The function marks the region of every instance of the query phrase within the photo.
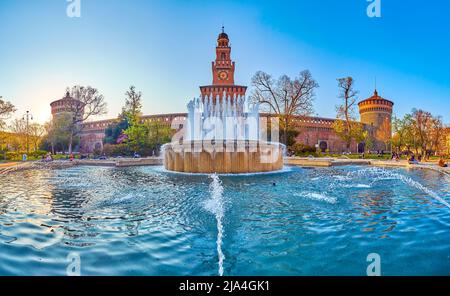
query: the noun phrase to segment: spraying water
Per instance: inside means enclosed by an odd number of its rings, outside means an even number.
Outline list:
[[[217,243],[218,263],[219,268],[218,272],[219,276],[223,276],[223,264],[225,257],[222,250],[222,243],[224,231],[223,224],[224,211],[223,192],[223,188],[222,183],[217,174],[214,174],[209,177],[213,180],[210,185],[210,199],[206,201],[205,206],[206,210],[214,214],[216,219],[218,232],[217,236],[216,245]]]
[[[364,176],[368,175],[373,176],[372,184],[379,181],[383,180],[387,180],[391,179],[398,180],[410,186],[422,191],[428,195],[441,203],[450,209],[450,204],[444,199],[437,194],[435,192],[409,177],[403,175],[398,173],[393,172],[380,168],[369,168],[349,173],[347,177],[351,177],[355,175]]]

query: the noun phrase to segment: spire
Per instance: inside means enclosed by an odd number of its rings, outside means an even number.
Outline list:
[[[70,96],[70,89],[68,86],[66,89],[66,98],[69,98]]]
[[[225,32],[224,27],[222,24],[221,32],[218,37],[218,39],[223,39],[221,38],[226,39],[228,40],[229,39],[227,34]]]
[[[377,87],[377,78],[375,75],[375,88],[374,86],[375,90],[374,93],[377,97],[378,96]]]

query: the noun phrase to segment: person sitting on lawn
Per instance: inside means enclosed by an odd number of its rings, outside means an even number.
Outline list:
[[[46,157],[46,161],[49,162],[53,161],[53,158],[51,153],[48,153]]]
[[[418,164],[418,162],[415,158],[414,154],[412,155],[411,156],[408,161],[409,164]]]
[[[442,167],[448,167],[448,166],[445,162],[443,158],[441,157],[438,163],[439,166]]]

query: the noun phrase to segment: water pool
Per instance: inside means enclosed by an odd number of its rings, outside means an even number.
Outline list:
[[[348,166],[349,167],[305,169],[291,167],[280,173],[240,176],[198,176],[169,173],[158,167],[121,168],[77,167],[61,170],[24,171],[0,176],[0,275],[65,275],[75,253],[80,259],[81,275],[215,275],[219,274],[230,275],[366,275],[368,253],[380,254],[382,275],[450,275],[450,209],[447,205],[450,200],[450,178],[433,171],[377,168]]]

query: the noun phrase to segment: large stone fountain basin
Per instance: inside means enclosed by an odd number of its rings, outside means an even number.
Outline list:
[[[190,173],[208,173],[233,174],[246,173],[267,172],[281,170],[283,167],[283,145],[279,143],[266,142],[262,141],[238,141],[185,141],[181,143],[171,143],[164,145],[163,149],[165,170]]]

